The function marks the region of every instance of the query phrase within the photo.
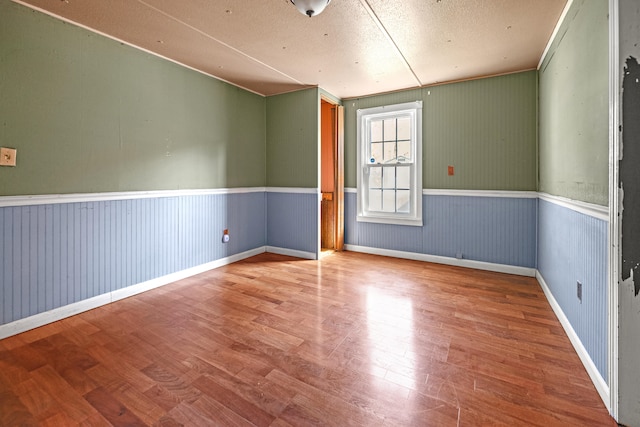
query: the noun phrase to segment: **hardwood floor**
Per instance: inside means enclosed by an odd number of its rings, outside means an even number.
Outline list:
[[[615,426],[535,279],[348,252],[326,254],[319,263],[266,253],[0,341],[0,425],[29,425],[58,426],[217,425],[295,426],[314,425],[357,426],[373,425],[458,426],[496,425],[581,426]]]

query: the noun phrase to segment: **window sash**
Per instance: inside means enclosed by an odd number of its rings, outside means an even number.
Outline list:
[[[366,213],[381,213],[410,214],[412,202],[412,177],[414,170],[413,164],[395,163],[397,164],[371,165],[364,166],[369,170],[364,172],[369,178],[364,186],[368,187],[364,191]],[[379,191],[381,194],[381,202],[380,208],[372,207],[371,196],[374,191]],[[394,210],[385,205],[383,195],[391,193],[391,191],[394,195]],[[398,169],[407,169],[408,176],[403,177],[399,177]],[[379,178],[372,172],[376,170],[380,171]],[[399,202],[406,199],[406,203],[398,205]],[[408,205],[405,209],[404,205]]]
[[[421,101],[358,111],[358,159],[360,166],[358,177],[358,221],[393,223],[408,225],[422,225],[421,213],[422,209],[421,166]],[[402,175],[399,180],[399,170]]]

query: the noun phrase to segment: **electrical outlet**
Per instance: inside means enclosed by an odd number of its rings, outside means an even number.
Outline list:
[[[578,298],[580,303],[582,303],[582,283],[578,281],[577,280],[577,285],[576,290],[577,288],[577,298]]]
[[[223,233],[222,243],[228,243],[230,239],[229,233],[228,229],[225,229]]]

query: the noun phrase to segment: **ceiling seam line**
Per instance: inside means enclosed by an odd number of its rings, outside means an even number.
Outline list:
[[[218,39],[195,27],[185,22],[154,6],[147,3],[143,0],[136,0],[145,6],[186,27],[210,39],[251,60],[291,80],[292,81],[301,85],[308,85],[291,76],[261,61]]]
[[[376,24],[382,32],[390,42],[402,60],[405,65],[409,70],[413,76],[417,83],[418,87],[422,87],[423,86],[420,80],[415,72],[402,52],[385,27],[367,0],[360,0],[361,3],[365,8]]]

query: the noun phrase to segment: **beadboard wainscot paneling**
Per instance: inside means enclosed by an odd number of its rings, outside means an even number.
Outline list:
[[[423,252],[429,254],[473,260],[490,263],[535,268],[536,258],[536,198],[529,197],[534,193],[502,192],[467,192],[435,191],[423,196],[423,214],[425,218],[423,232]]]
[[[269,187],[266,194],[267,202],[267,222],[266,226],[267,234],[267,251],[287,255],[310,259],[317,259],[319,250],[319,230],[318,225],[319,219],[320,197],[319,188],[283,188]]]
[[[345,195],[345,242],[353,249],[375,251],[397,251],[397,256],[416,257],[410,254],[422,254],[434,257],[425,260],[492,269],[504,270],[502,266],[516,267],[512,272],[533,275],[536,264],[536,226],[537,192],[489,191],[423,190],[423,227],[376,224],[357,221],[356,189],[348,189]]]
[[[64,307],[85,302],[84,309],[176,280],[223,263],[264,251],[266,243],[266,208],[264,188],[250,189],[177,191],[81,195],[19,197],[0,197],[0,255],[2,271],[0,275],[0,337],[26,326],[9,324]],[[230,243],[222,243],[223,229],[229,229],[231,237]],[[100,300],[85,303],[93,298]]]
[[[601,396],[608,396],[608,328],[607,309],[608,305],[607,278],[608,213],[606,207],[568,200],[555,196],[541,194],[538,206],[538,279],[547,294],[551,304],[567,332]],[[577,298],[577,282],[582,283],[582,302]]]

